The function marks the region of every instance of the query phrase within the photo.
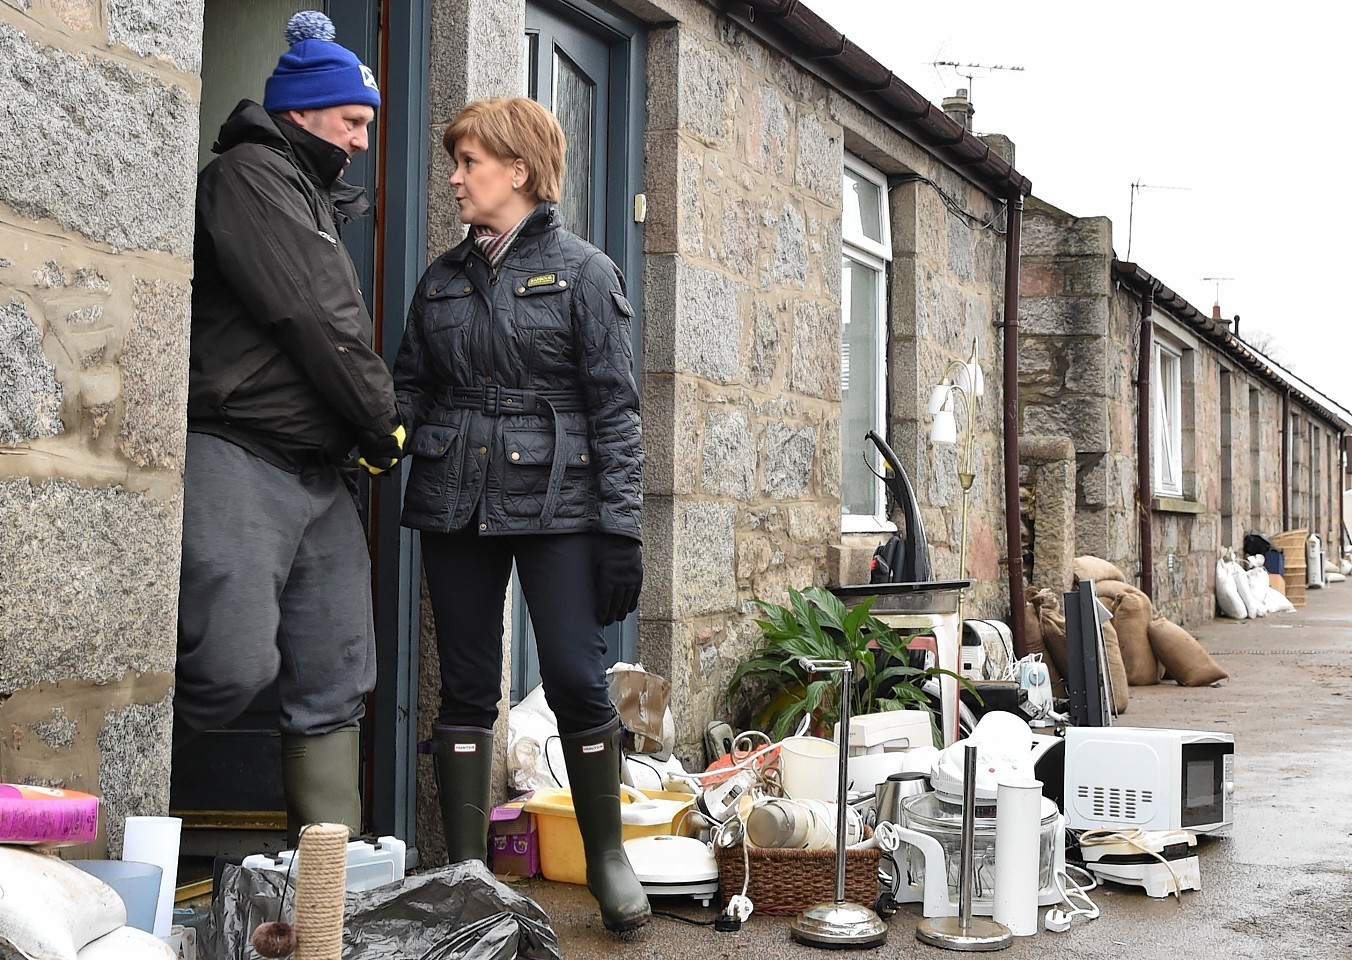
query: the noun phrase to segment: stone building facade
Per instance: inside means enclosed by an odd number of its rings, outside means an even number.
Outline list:
[[[310,5],[391,35],[364,41],[387,87],[381,124],[408,124],[382,143],[378,250],[409,249],[408,263],[375,262],[375,315],[387,357],[397,345],[404,304],[379,300],[461,237],[440,138],[445,124],[469,99],[521,92],[543,17],[604,30],[619,77],[629,70],[633,144],[608,175],[610,226],[638,237],[620,256],[643,323],[638,353],[646,438],[645,587],[637,619],[636,657],[671,680],[680,756],[698,766],[705,722],[722,715],[726,680],[756,642],[752,599],[784,600],[787,588],[863,581],[872,548],[889,534],[886,515],[869,530],[842,521],[842,475],[865,454],[864,438],[842,430],[842,216],[846,164],[867,168],[879,187],[886,233],[880,324],[879,428],[900,456],[919,495],[939,577],[956,576],[961,529],[955,448],[929,445],[924,404],[948,365],[978,344],[987,390],[975,413],[977,462],[968,533],[969,615],[1006,616],[1001,362],[1008,205],[1027,191],[1006,143],[983,144],[807,10],[762,0],[732,10],[711,0],[331,0],[326,5],[257,0],[274,17]],[[1,568],[0,720],[0,778],[58,781],[103,794],[111,828],[126,813],[162,813],[167,807],[193,201],[203,56],[224,49],[225,37],[202,31],[226,0],[0,0],[0,91],[14,136],[0,159],[0,464]],[[380,496],[376,586],[412,600],[411,648],[383,670],[373,722],[426,728],[433,716],[438,674],[431,624],[417,613],[417,553],[397,531],[397,490],[387,484]],[[427,766],[416,767],[412,731],[395,750],[368,738],[376,790],[406,778],[417,825],[373,807],[374,829],[414,834],[426,859],[436,860],[435,796]],[[842,49],[838,59],[816,57],[816,47]]]
[[[1092,554],[1112,561],[1137,583],[1144,582],[1143,557],[1151,556],[1149,578],[1155,606],[1168,617],[1192,627],[1214,616],[1214,564],[1219,550],[1230,546],[1240,553],[1245,533],[1254,528],[1269,535],[1304,527],[1332,546],[1341,542],[1341,438],[1352,425],[1348,412],[1247,346],[1216,310],[1208,317],[1134,264],[1116,261],[1111,244],[1111,223],[1103,217],[1079,218],[1033,199],[1027,206],[1023,236],[1021,288],[1023,336],[1020,364],[1020,416],[1024,433],[1070,439],[1075,457],[1074,554]],[[1154,462],[1147,465],[1153,484],[1142,493],[1138,471],[1139,411],[1146,402],[1152,430],[1161,430],[1153,397],[1141,398],[1137,364],[1146,324],[1151,347],[1160,344],[1178,366],[1178,474],[1171,489],[1161,492]],[[1053,586],[1069,575],[1062,569],[1038,569],[1035,561],[1030,578],[1039,586]],[[1143,550],[1138,508],[1150,511],[1150,539]],[[1060,490],[1034,490],[1034,499],[1062,496]],[[1159,381],[1159,367],[1151,364],[1151,379]]]
[[[89,853],[120,850],[122,816],[167,809],[179,547],[202,3],[155,0],[5,0],[0,3],[0,97],[9,143],[0,156],[0,731],[0,780],[60,784],[102,796],[107,830]]]

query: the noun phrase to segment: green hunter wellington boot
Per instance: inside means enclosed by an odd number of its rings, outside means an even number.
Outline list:
[[[451,863],[474,859],[487,864],[489,819],[491,807],[491,784],[493,731],[488,728],[433,725],[435,771],[448,859]]]
[[[361,825],[361,808],[358,787],[360,747],[358,726],[348,726],[324,735],[314,736],[282,735],[282,773],[287,812],[288,847],[297,849],[301,829],[305,824],[324,822],[346,824],[351,835],[359,834]]]
[[[570,783],[574,810],[583,840],[588,887],[598,902],[605,927],[615,933],[633,932],[651,919],[651,910],[646,896],[623,849],[619,789],[622,758],[619,720],[617,716],[607,724],[580,733],[563,735],[561,740]]]

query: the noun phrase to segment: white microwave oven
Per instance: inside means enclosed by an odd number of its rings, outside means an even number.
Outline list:
[[[1233,823],[1234,769],[1234,736],[1228,733],[1116,726],[1112,727],[1071,727],[1066,730],[1064,760],[1064,810],[1068,828],[1075,830],[1122,827],[1150,830],[1183,830],[1203,834],[1224,833]]]

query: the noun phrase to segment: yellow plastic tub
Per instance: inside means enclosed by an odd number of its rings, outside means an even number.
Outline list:
[[[586,866],[584,849],[569,789],[540,790],[523,805],[525,810],[535,815],[540,847],[540,866],[544,877],[552,881],[579,884],[586,884]],[[624,840],[647,836],[671,834],[677,822],[694,800],[692,795],[672,792],[644,790],[647,801],[632,800],[628,795],[621,794],[622,836]]]

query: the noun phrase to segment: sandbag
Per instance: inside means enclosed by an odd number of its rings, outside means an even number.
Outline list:
[[[1148,632],[1153,613],[1152,605],[1149,599],[1143,592],[1133,588],[1122,593],[1110,606],[1126,678],[1129,684],[1139,686],[1153,685],[1158,682],[1159,669],[1149,641]]]
[[[1225,559],[1221,558],[1216,561],[1215,574],[1215,591],[1218,607],[1224,616],[1239,620],[1247,619],[1248,611],[1236,587],[1231,565]]]
[[[1292,612],[1296,609],[1289,599],[1282,593],[1272,587],[1268,587],[1265,599],[1270,613],[1276,614],[1281,613]]]
[[[1046,650],[1043,634],[1042,622],[1039,607],[1031,600],[1036,592],[1030,588],[1026,591],[1025,616],[1025,643],[1028,654],[1038,654],[1041,661],[1046,667],[1049,682],[1055,696],[1058,690],[1064,691],[1064,680]]]
[[[1124,581],[1112,580],[1095,581],[1094,591],[1097,598],[1107,606],[1112,607],[1112,602],[1129,592],[1141,592],[1137,587]]]
[[[1129,699],[1129,682],[1117,633],[1111,621],[1105,621],[1102,625],[1103,644],[1111,686],[1111,693],[1115,715],[1120,715],[1126,712]]]
[[[1266,568],[1260,565],[1251,568],[1242,574],[1248,579],[1249,589],[1253,599],[1257,617],[1265,617],[1268,612],[1268,606],[1266,602],[1266,593],[1268,585]]]
[[[0,941],[6,941],[32,960],[76,960],[78,951],[92,941],[124,925],[126,921],[125,906],[120,896],[103,881],[60,859],[19,847],[0,846]]]
[[[1066,631],[1065,618],[1058,601],[1052,594],[1050,601],[1044,600],[1039,606],[1041,630],[1044,658],[1062,678],[1066,673]]]
[[[1227,564],[1235,589],[1239,596],[1248,618],[1254,618],[1258,617],[1257,604],[1252,592],[1247,575],[1237,562],[1230,560]]]
[[[1108,561],[1089,555],[1076,557],[1073,561],[1072,569],[1076,581],[1088,580],[1101,581],[1126,581],[1126,577],[1118,567]]]
[[[1148,633],[1150,644],[1156,656],[1165,667],[1169,676],[1183,686],[1205,686],[1223,679],[1229,676],[1187,630],[1162,617],[1150,621]]]

